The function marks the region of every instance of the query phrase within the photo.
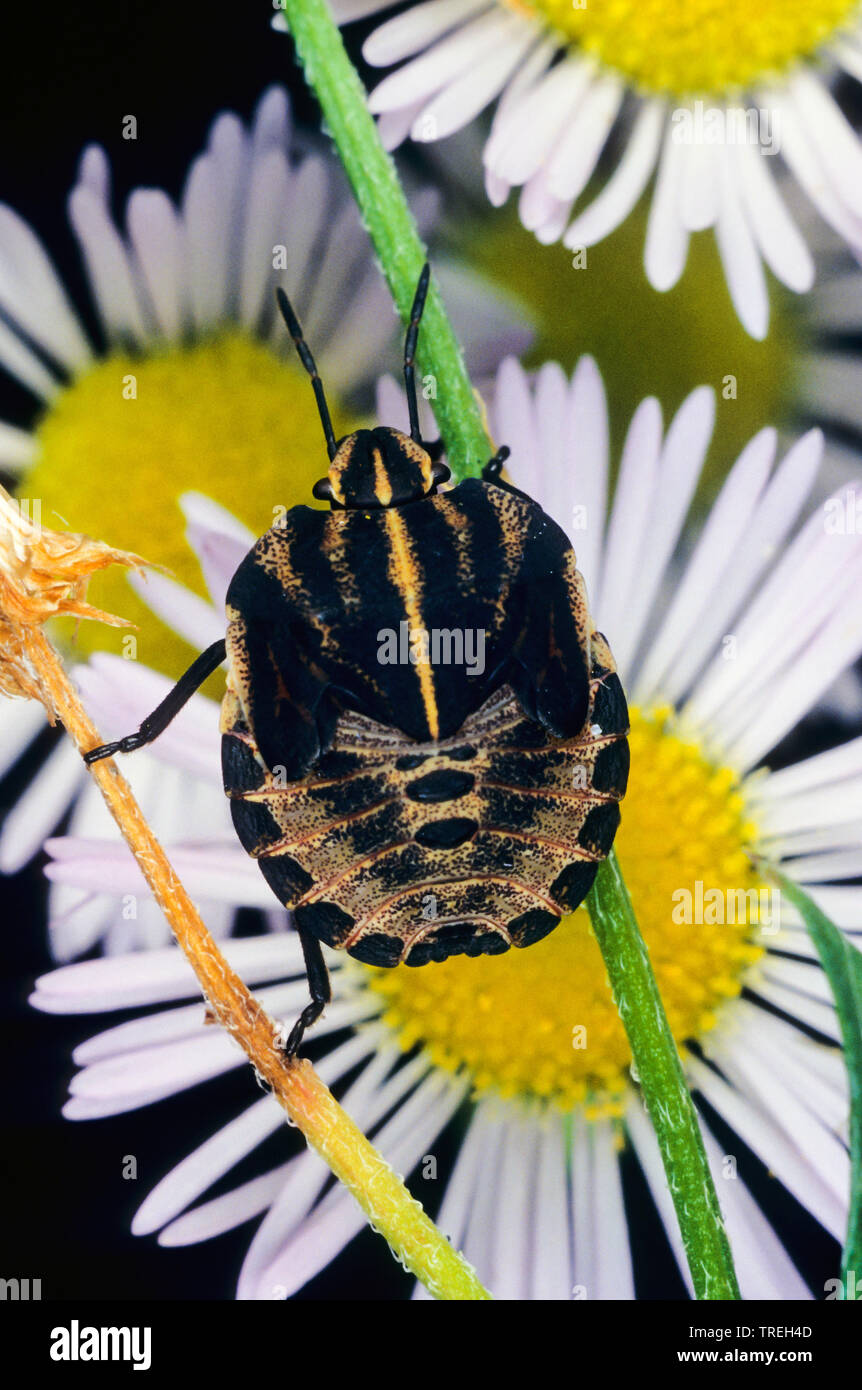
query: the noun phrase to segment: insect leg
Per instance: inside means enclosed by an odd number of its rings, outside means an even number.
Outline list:
[[[510,455],[511,451],[509,447],[504,445],[498,451],[486,464],[482,471],[482,477],[484,481],[490,481],[497,482],[503,465]]]
[[[424,308],[430,277],[430,266],[426,263],[421,272],[415,295],[405,342],[404,363],[403,367],[410,423],[410,435],[412,440],[421,443],[421,431],[419,419],[415,380],[415,356],[419,326]]]
[[[84,762],[89,765],[119,752],[131,752],[151,742],[159,736],[203,683],[224,661],[226,653],[225,640],[220,639],[198,656],[161,703],[142,723],[139,730],[116,741],[97,747],[84,754]]]
[[[303,1010],[290,1032],[284,1050],[288,1057],[294,1056],[299,1048],[306,1028],[315,1022],[331,999],[331,988],[329,976],[319,939],[308,932],[298,928],[306,969],[311,1001]]]

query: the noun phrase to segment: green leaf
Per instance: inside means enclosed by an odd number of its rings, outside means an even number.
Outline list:
[[[852,1170],[849,1221],[843,1255],[841,1276],[844,1289],[862,1286],[862,954],[799,886],[772,866],[766,865],[766,869],[779,885],[781,891],[802,916],[819,956],[833,993],[841,1032],[850,1088],[850,1145]]]

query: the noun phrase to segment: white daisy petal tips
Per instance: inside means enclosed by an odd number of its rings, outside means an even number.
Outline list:
[[[768,329],[768,297],[763,265],[795,293],[810,289],[814,272],[811,258],[775,187],[768,164],[778,154],[826,221],[862,256],[862,144],[828,89],[828,74],[842,70],[862,83],[862,29],[855,5],[805,6],[795,18],[770,2],[754,10],[739,0],[722,7],[720,25],[706,0],[692,6],[575,6],[556,0],[423,0],[381,24],[364,42],[363,57],[373,66],[394,68],[370,94],[370,107],[385,123],[390,148],[408,135],[418,142],[443,139],[472,120],[484,106],[499,102],[484,153],[486,190],[494,206],[519,187],[521,221],[544,243],[563,239],[567,247],[581,251],[609,235],[630,213],[656,172],[645,257],[647,276],[658,291],[673,287],[684,271],[689,236],[713,228],[734,306],[749,335],[762,340]],[[335,17],[344,25],[357,17],[355,0],[332,0]],[[617,163],[607,175],[593,176],[611,143]],[[390,8],[390,0],[366,0],[361,17]]]

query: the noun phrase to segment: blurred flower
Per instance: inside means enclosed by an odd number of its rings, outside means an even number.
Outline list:
[[[572,536],[598,623],[610,638],[632,702],[632,777],[616,845],[673,1030],[701,1108],[705,1135],[745,1298],[797,1299],[810,1293],[749,1185],[753,1160],[739,1153],[731,1164],[713,1129],[716,1114],[830,1234],[843,1238],[848,1206],[847,1087],[830,990],[799,917],[760,883],[750,853],[777,860],[851,936],[862,932],[862,851],[859,844],[862,738],[773,773],[761,765],[767,754],[862,648],[862,614],[852,600],[862,577],[862,534],[845,525],[850,496],[845,489],[797,526],[820,461],[822,438],[813,430],[776,462],[776,432],[763,429],[740,455],[689,553],[681,536],[713,425],[712,394],[695,390],[665,429],[657,402],[644,400],[629,425],[613,505],[608,504],[608,424],[601,376],[587,357],[570,379],[550,364],[531,383],[514,360],[498,373],[492,411],[495,436],[511,443],[513,482],[532,493]],[[345,1084],[344,1105],[398,1170],[446,1180],[438,1222],[498,1297],[513,1299],[630,1298],[636,1275],[623,1198],[622,1153],[638,1162],[685,1280],[685,1265],[659,1154],[630,1070],[630,1054],[586,912],[581,909],[529,950],[414,969],[375,970],[329,951],[335,998],[309,1038],[326,1081]],[[263,1215],[239,1277],[240,1298],[288,1297],[323,1268],[363,1226],[349,1194],[325,1189],[326,1169],[307,1151],[194,1206],[284,1122],[274,1100],[261,1097],[164,1176],[139,1209],[132,1228],[172,1246],[202,1240]],[[227,1071],[242,1061],[226,1038],[203,1026],[204,1006],[196,1003],[157,1010],[95,1036],[76,1050],[68,1118],[98,1118],[152,1103]],[[242,903],[270,909],[270,927],[283,923],[255,866],[232,837],[196,826],[189,797],[217,799],[218,734],[216,705],[199,696],[141,759],[185,777],[183,819],[169,838],[172,861],[208,915]],[[79,1013],[165,1005],[197,992],[177,949],[69,964],[39,980],[33,1003],[48,1012]],[[144,885],[122,843],[74,827],[48,845],[53,883],[135,912]],[[289,931],[227,942],[227,954],[271,1011],[291,1023],[306,998],[300,943]],[[100,655],[81,676],[88,706],[108,736],[126,732],[150,709],[165,682],[134,664]],[[219,509],[191,498],[192,542],[205,564],[214,607],[197,636],[206,645],[245,540]],[[456,1113],[466,1126],[451,1172],[438,1172],[433,1145]],[[183,608],[180,588],[157,576],[149,599],[166,620]],[[381,386],[379,415],[389,423],[407,423],[398,387]]]
[[[655,0],[628,0],[609,6],[558,0],[425,0],[383,23],[364,41],[363,57],[374,66],[398,66],[370,93],[386,144],[445,139],[499,98],[483,159],[488,197],[499,206],[517,186],[521,221],[544,243],[559,241],[578,253],[600,241],[630,214],[657,168],[645,250],[645,269],[655,289],[667,290],[683,272],[691,232],[714,228],[730,292],[744,327],[757,339],[768,332],[769,304],[764,262],[787,287],[800,293],[811,287],[813,261],[776,187],[767,157],[778,152],[822,216],[857,253],[862,253],[862,147],[829,91],[827,75],[841,70],[862,81],[862,32],[858,0],[816,0],[791,7],[778,0],[752,7],[743,0],[700,0],[670,7]],[[333,0],[334,14],[342,24],[391,8],[389,0]],[[609,145],[620,152],[615,168],[596,195],[573,215],[574,205],[590,188],[602,154]]]

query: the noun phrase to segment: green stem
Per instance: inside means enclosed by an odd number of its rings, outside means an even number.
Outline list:
[[[694,1108],[649,959],[614,851],[601,865],[587,904],[621,1017],[627,1033],[648,1114],[656,1134],[697,1298],[704,1300],[734,1300],[740,1297],[732,1257]]]
[[[366,227],[402,319],[407,323],[418,278],[427,255],[389,155],[383,149],[366,103],[366,92],[346,53],[339,32],[323,0],[281,0],[307,81],[317,96],[328,129],[350,181]],[[466,371],[463,354],[432,278],[420,339],[420,357],[431,391],[436,419],[447,446],[447,460],[456,480],[477,475],[494,451],[486,431],[480,406]]]

